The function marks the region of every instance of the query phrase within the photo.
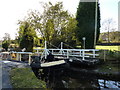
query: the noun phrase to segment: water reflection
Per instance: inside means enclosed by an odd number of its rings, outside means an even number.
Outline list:
[[[120,82],[119,81],[115,81],[105,80],[100,79],[98,81],[101,89],[102,88],[119,88],[120,90]]]
[[[75,72],[63,69],[62,70],[57,68],[57,69],[50,68],[48,69],[44,69],[43,72],[46,73],[42,76],[41,77],[42,80],[45,80],[46,84],[47,82],[47,87],[50,88],[54,89],[59,88],[79,88],[83,89],[88,88],[99,89],[99,90],[103,88],[107,88],[105,89],[110,88],[110,89],[113,88],[120,89],[120,82],[118,81],[106,80],[96,77],[95,76],[84,73],[79,72]]]

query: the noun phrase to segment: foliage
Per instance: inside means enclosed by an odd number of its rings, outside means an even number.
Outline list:
[[[3,38],[2,47],[7,51],[10,44],[10,34],[6,33],[5,32],[5,36]]]
[[[58,46],[59,43],[60,45],[60,42],[65,42],[70,45],[75,46],[76,42],[75,30],[77,22],[74,17],[67,12],[68,11],[63,10],[63,6],[62,2],[59,2],[54,5],[51,2],[43,4],[44,11],[42,15],[39,11],[34,11],[30,12],[28,19],[30,22],[31,20],[32,27],[33,25],[35,29],[40,33],[42,38],[43,38],[44,42],[45,40],[49,43],[52,43],[53,45]]]
[[[13,88],[46,88],[45,82],[37,79],[34,74],[31,70],[30,68],[14,68],[16,69],[12,69],[10,73],[10,77]]]
[[[26,51],[28,51],[32,52],[33,50],[34,41],[34,37],[36,37],[36,33],[34,29],[30,24],[30,23],[26,21],[22,21],[18,24],[20,24],[19,31],[19,45],[21,49],[26,48]]]
[[[99,53],[100,57],[99,55],[100,59],[111,60],[115,60],[120,62],[120,51],[117,51],[113,50],[115,51],[107,50],[100,50]]]
[[[2,47],[7,51],[10,44],[8,41],[3,41],[2,43]]]
[[[77,30],[77,34],[76,32],[78,40],[81,42],[83,48],[83,42],[82,38],[85,37],[86,37],[86,48],[90,48],[88,49],[94,48],[94,43],[95,29],[95,14],[96,2],[80,2],[77,10],[77,14],[76,19],[78,22],[77,27],[78,25]],[[97,15],[97,30],[96,41],[98,41],[100,30],[100,12],[99,5],[98,3],[97,12],[98,10]]]
[[[119,43],[120,41],[120,32],[118,31],[111,31],[113,32],[109,32],[109,42],[112,43]],[[101,33],[100,36],[99,41],[101,41],[101,43],[104,43],[108,42],[108,32],[103,32],[105,33]]]
[[[109,44],[110,42],[110,36],[111,38],[110,33],[111,32],[113,31],[113,33],[116,28],[115,27],[115,23],[112,18],[110,18],[108,19],[103,21],[102,26],[101,30],[102,28],[102,30],[106,31],[106,39]]]

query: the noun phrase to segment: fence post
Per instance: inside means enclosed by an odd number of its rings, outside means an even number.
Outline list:
[[[105,60],[105,54],[106,54],[104,49],[104,62]]]

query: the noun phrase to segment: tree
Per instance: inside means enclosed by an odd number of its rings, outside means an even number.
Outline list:
[[[20,24],[19,31],[19,45],[21,49],[26,48],[26,51],[31,52],[33,51],[34,39],[35,36],[36,38],[36,33],[34,29],[29,22],[25,21],[22,21],[18,24]]]
[[[102,30],[107,32],[107,41],[108,41],[108,43],[110,43],[110,40],[112,37],[110,36],[110,32],[111,32],[117,29],[114,26],[115,26],[115,23],[112,18],[109,18],[109,19],[103,21],[103,23],[102,23]],[[113,33],[114,34],[114,33]],[[114,35],[113,35],[114,36]],[[111,38],[110,37],[111,37]]]
[[[119,43],[120,41],[120,32],[116,30],[117,31],[113,31],[109,32],[109,37],[110,43]],[[99,39],[100,43],[106,43],[107,42],[108,44],[108,32],[105,32],[100,34],[100,38]]]
[[[5,33],[5,36],[3,38],[2,47],[7,51],[10,44],[10,34],[9,33]]]
[[[95,30],[95,14],[96,2],[80,2],[77,10],[76,20],[78,21],[77,28],[77,37],[80,42],[81,42],[83,48],[83,42],[82,38],[85,37],[86,37],[86,48],[92,49],[93,47],[94,49]],[[97,42],[99,37],[100,31],[100,11],[98,1],[97,3],[97,7],[98,5],[97,10],[97,27],[96,42]]]
[[[74,17],[67,12],[68,11],[63,10],[63,6],[62,2],[59,2],[54,5],[51,2],[43,4],[44,11],[41,15],[39,11],[34,11],[30,12],[28,20],[31,21],[32,26],[34,26],[36,30],[40,33],[42,38],[43,38],[44,42],[46,40],[48,43],[52,43],[53,45],[57,46],[61,43],[59,42],[66,42],[70,45],[75,46],[76,42],[75,44],[76,36],[75,38],[75,33],[74,33],[76,29],[75,30],[77,22]],[[74,43],[69,43],[72,42]]]

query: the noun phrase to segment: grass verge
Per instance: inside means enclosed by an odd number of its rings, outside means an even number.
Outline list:
[[[101,49],[106,50],[108,50],[115,51],[113,50],[120,51],[120,46],[96,46],[96,49],[100,49],[101,51]]]
[[[11,70],[10,73],[10,77],[13,88],[46,88],[46,86],[45,82],[38,79],[37,79],[31,69],[32,68],[15,68]]]

